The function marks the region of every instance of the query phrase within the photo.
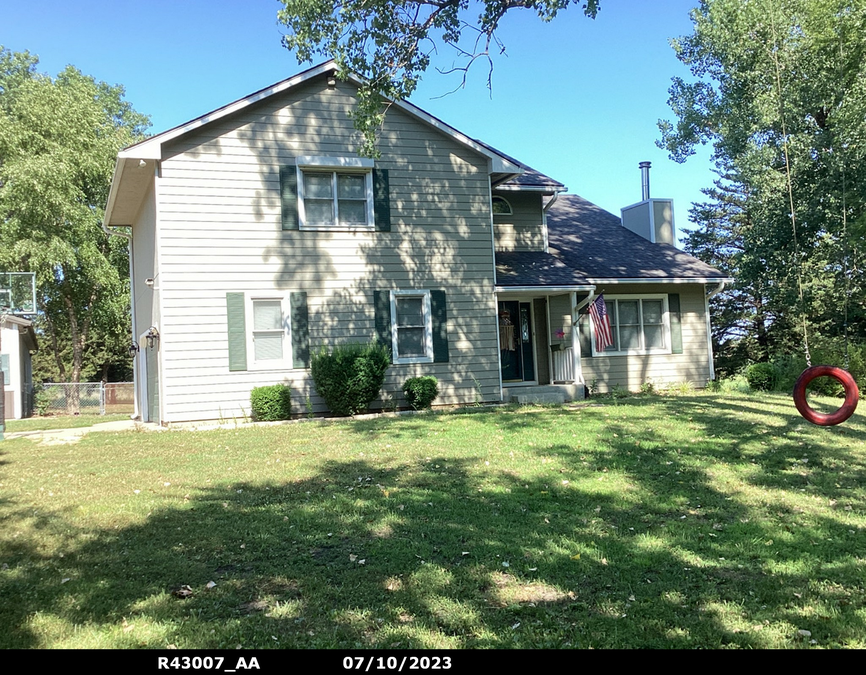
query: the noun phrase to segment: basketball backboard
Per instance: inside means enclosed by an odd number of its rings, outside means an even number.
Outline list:
[[[0,272],[0,312],[17,315],[36,315],[35,272]]]

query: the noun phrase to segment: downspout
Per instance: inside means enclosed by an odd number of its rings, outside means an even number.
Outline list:
[[[551,199],[547,204],[543,206],[542,213],[542,227],[544,252],[549,254],[549,242],[547,220],[547,212],[558,199],[558,192],[554,192]]]
[[[492,205],[492,192],[493,190],[492,181],[487,180],[488,190],[489,219],[491,238],[491,248],[493,268],[493,297],[494,319],[496,330],[497,347],[496,358],[500,395],[499,400],[505,402],[505,394],[504,385],[502,377],[501,350],[498,322],[498,295],[496,291],[497,275],[496,277],[495,247],[495,229]],[[492,171],[488,163],[488,172]]]
[[[130,289],[132,341],[134,345],[137,336],[136,323],[134,275],[133,238],[132,234],[110,230],[103,220],[101,224],[102,229],[108,236],[119,236],[127,239],[128,243],[129,267]],[[138,383],[136,361],[138,355],[136,354],[133,365],[134,393],[134,408],[133,419],[139,418],[140,414]]]
[[[721,281],[713,290],[705,294],[705,315],[707,335],[709,378],[710,382],[715,380],[714,359],[711,331],[711,325],[709,307],[709,300],[723,290],[726,285],[726,281]]]

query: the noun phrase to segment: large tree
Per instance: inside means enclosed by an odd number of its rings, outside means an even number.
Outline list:
[[[455,49],[458,60],[454,70],[464,72],[478,59],[486,60],[492,68],[491,53],[505,49],[495,33],[507,12],[523,9],[533,11],[543,21],[550,21],[569,6],[578,5],[587,16],[594,18],[600,9],[601,0],[279,0],[285,7],[278,12],[278,19],[288,30],[282,41],[302,61],[311,61],[316,56],[334,57],[338,65],[340,77],[355,73],[364,77],[355,114],[355,126],[363,135],[362,154],[374,156],[376,152],[376,135],[384,118],[383,98],[394,100],[406,99],[413,93],[421,76],[430,65],[431,55],[441,45]]]
[[[741,251],[736,258],[739,286],[727,297],[741,300],[751,328],[748,338],[766,346],[791,344],[794,335],[810,334],[826,341],[844,334],[843,308],[848,307],[850,332],[856,337],[866,337],[863,221],[866,204],[866,5],[855,0],[704,0],[693,13],[694,33],[672,42],[680,60],[691,68],[693,80],[674,79],[670,102],[677,119],[672,123],[661,121],[662,143],[677,161],[685,161],[699,143],[712,143],[714,157],[722,171],[733,173],[733,180],[711,192],[712,201],[692,211],[698,230],[690,239],[695,251],[712,256],[711,250],[724,244],[712,234],[729,227]],[[729,201],[730,194],[739,194],[740,206]],[[738,292],[747,294],[750,304]]]
[[[106,236],[100,227],[117,151],[141,138],[150,121],[125,102],[123,88],[96,81],[70,66],[53,78],[36,72],[37,59],[26,53],[13,53],[0,47],[0,264],[7,269],[36,273],[42,359],[37,367],[43,374],[72,383],[94,376],[123,355],[118,345],[129,342],[128,269],[125,240]]]

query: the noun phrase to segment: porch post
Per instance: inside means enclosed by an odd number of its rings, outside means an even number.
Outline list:
[[[579,315],[577,307],[577,293],[573,290],[570,294],[571,300],[572,329],[571,333],[573,357],[574,361],[573,366],[574,380],[574,384],[584,383],[584,379],[582,374],[581,361],[579,330]]]

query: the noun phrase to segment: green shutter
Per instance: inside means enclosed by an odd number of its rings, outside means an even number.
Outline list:
[[[245,302],[243,293],[226,293],[227,320],[229,363],[229,371],[247,371],[247,365],[245,315]]]
[[[389,175],[387,169],[373,169],[374,215],[375,231],[391,232],[390,206]]]
[[[309,328],[307,297],[307,292],[294,292],[290,294],[291,312],[291,327],[293,362],[293,368],[308,368],[310,364]]]
[[[280,167],[281,222],[282,230],[299,230],[298,200],[297,167],[293,165],[289,165]]]
[[[10,354],[0,354],[0,370],[2,370],[2,374],[5,386],[10,386],[11,379]]]
[[[670,317],[671,343],[671,349],[673,354],[683,354],[683,345],[681,319],[680,294],[669,294],[668,299],[668,305]]]
[[[390,304],[390,291],[374,291],[374,315],[376,336],[378,342],[390,350],[392,349],[391,307]]]
[[[449,353],[447,327],[446,292],[439,290],[433,290],[430,295],[431,299],[432,327],[433,354],[434,362],[449,362]]]

